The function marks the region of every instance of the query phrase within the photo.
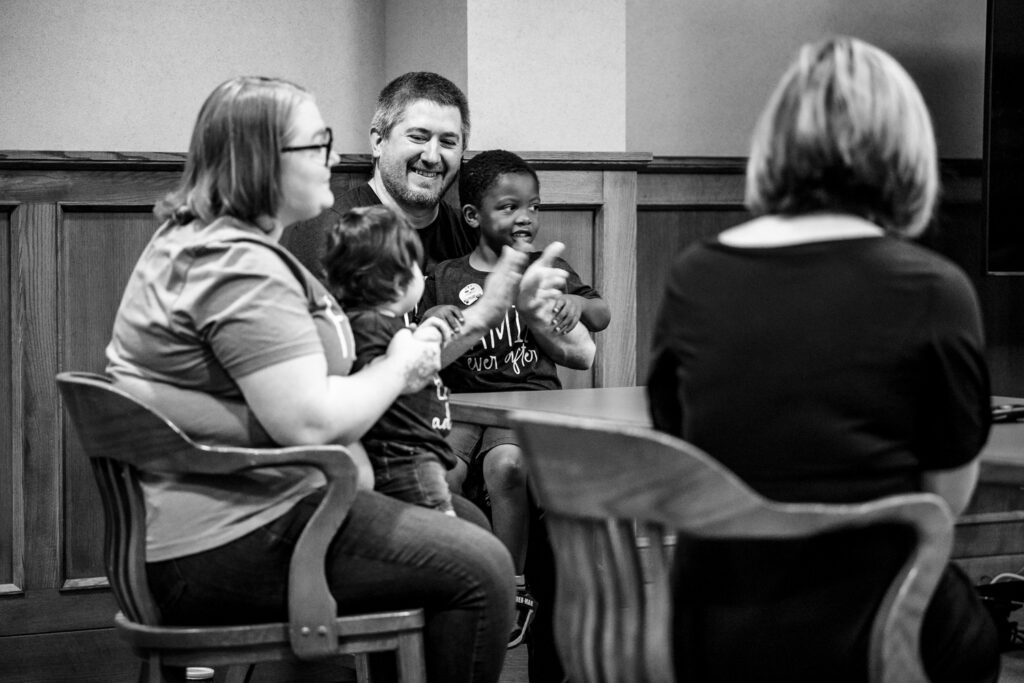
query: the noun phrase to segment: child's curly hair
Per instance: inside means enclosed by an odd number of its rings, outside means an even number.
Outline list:
[[[371,307],[394,301],[411,280],[414,263],[423,268],[424,259],[423,248],[416,231],[387,207],[380,205],[350,209],[327,233],[327,252],[323,260],[328,286],[343,307]]]

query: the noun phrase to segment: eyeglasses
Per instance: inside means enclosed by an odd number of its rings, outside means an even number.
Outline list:
[[[324,165],[330,167],[330,158],[333,142],[333,134],[331,128],[325,128],[327,139],[325,143],[300,146],[294,146],[282,147],[280,151],[283,153],[288,152],[292,152],[321,149],[324,150]]]

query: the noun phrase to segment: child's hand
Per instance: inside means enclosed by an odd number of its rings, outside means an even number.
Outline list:
[[[462,310],[454,305],[438,305],[427,310],[422,316],[421,323],[425,324],[432,318],[438,319],[446,323],[452,333],[457,334],[460,330],[464,321]]]
[[[453,335],[453,329],[446,320],[435,315],[424,319],[419,325],[414,328],[413,336],[424,341],[432,341],[440,343],[442,346],[450,340]]]
[[[582,307],[577,297],[567,294],[563,294],[557,298],[553,308],[553,316],[552,324],[555,331],[561,334],[567,334],[573,330],[579,322],[582,314]]]

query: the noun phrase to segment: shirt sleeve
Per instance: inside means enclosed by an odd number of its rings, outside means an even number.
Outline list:
[[[651,367],[647,380],[647,389],[652,423],[655,429],[677,436],[682,437],[683,420],[682,413],[682,403],[679,396],[679,355],[672,342],[678,338],[678,332],[674,327],[680,319],[678,312],[678,298],[680,270],[677,265],[669,272],[668,281],[656,319],[652,343]]]
[[[353,371],[357,371],[372,362],[375,358],[385,355],[393,334],[393,330],[388,328],[378,317],[372,314],[362,314],[358,312],[350,314],[351,323],[356,349],[356,361],[353,367]]]
[[[437,289],[436,268],[435,272],[427,276],[424,282],[424,290],[416,310],[417,319],[422,320],[423,313],[437,304]]]
[[[282,258],[268,248],[245,241],[213,247],[196,256],[186,275],[187,280],[175,308],[187,328],[191,328],[210,349],[225,371],[235,379],[286,360],[324,352],[311,315],[304,289]]]
[[[948,276],[937,280],[931,291],[929,302],[931,324],[924,339],[925,363],[922,369],[924,403],[921,421],[920,439],[925,443],[918,449],[925,469],[948,469],[963,465],[975,458],[987,440],[991,419],[990,381],[984,351],[983,329],[979,307],[974,291],[964,273],[951,268]]]
[[[557,257],[554,262],[555,267],[566,270],[568,274],[566,285],[566,293],[580,296],[584,298],[591,299],[601,298],[601,296],[595,288],[583,282],[578,274],[566,260]]]

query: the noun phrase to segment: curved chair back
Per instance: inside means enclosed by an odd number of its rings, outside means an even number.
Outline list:
[[[867,672],[874,683],[927,682],[919,655],[920,623],[951,551],[953,519],[944,501],[932,494],[900,495],[857,505],[781,504],[765,500],[708,455],[688,443],[656,431],[593,420],[520,411],[510,418],[523,448],[531,483],[546,516],[557,565],[556,628],[558,649],[572,681],[591,683],[674,681],[672,615],[674,589],[701,588],[671,585],[676,533],[698,538],[736,540],[804,538],[841,530],[896,524],[912,527],[916,538],[910,553],[887,588],[871,628]],[[765,629],[771,628],[772,614],[764,614]],[[851,663],[837,662],[837,671]]]

